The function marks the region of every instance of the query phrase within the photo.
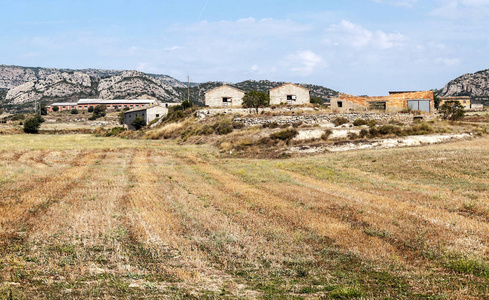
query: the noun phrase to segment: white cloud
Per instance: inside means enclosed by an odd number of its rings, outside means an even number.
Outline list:
[[[348,45],[356,48],[373,47],[379,49],[389,49],[398,46],[402,46],[405,36],[399,33],[387,33],[380,30],[373,32],[359,25],[344,20],[339,24],[332,25],[327,31],[329,35],[325,42],[329,44],[339,44]]]
[[[317,67],[323,63],[324,61],[322,57],[309,50],[302,50],[295,53],[291,54],[287,56],[287,60],[290,66],[292,71],[304,76],[310,75],[315,69]]]

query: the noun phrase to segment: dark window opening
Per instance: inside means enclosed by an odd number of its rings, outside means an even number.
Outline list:
[[[159,116],[159,114],[156,114],[156,118],[160,117]]]
[[[369,109],[374,110],[386,110],[386,102],[376,101],[374,102],[369,102]]]
[[[224,97],[222,98],[223,104],[223,106],[228,106],[231,102],[232,99],[228,97]]]
[[[342,101],[339,101],[337,102],[338,108],[342,108],[343,106],[343,105]]]

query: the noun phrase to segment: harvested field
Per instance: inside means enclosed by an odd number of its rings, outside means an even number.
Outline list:
[[[130,140],[79,135],[0,135],[0,298],[185,298],[307,298],[346,299],[353,298],[386,299],[489,299],[489,137],[423,147],[355,151],[277,160],[240,159],[223,159],[215,148],[207,145],[178,145],[169,141]]]

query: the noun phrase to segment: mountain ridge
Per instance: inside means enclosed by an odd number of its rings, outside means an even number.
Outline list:
[[[187,84],[167,75],[159,74],[149,74],[132,70],[120,71],[89,68],[80,70],[34,67],[27,67],[7,65],[0,65],[0,107],[13,111],[21,111],[32,110],[32,102],[40,101],[46,104],[58,102],[76,101],[81,98],[124,99],[148,98],[161,100],[167,102],[179,102],[187,99]],[[277,82],[266,80],[247,80],[237,83],[231,83],[215,81],[200,83],[191,83],[190,92],[190,98],[196,105],[204,106],[204,93],[208,90],[223,84],[231,85],[246,91],[253,90],[265,91],[281,85],[287,82]],[[317,85],[297,83],[311,90],[311,96],[315,96],[327,101],[339,93],[331,89]]]

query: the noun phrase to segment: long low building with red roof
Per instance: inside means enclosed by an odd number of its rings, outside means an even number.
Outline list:
[[[77,102],[66,102],[54,103],[46,107],[48,111],[53,111],[53,107],[58,107],[59,111],[72,110],[72,109],[83,110],[88,110],[89,107],[94,107],[98,105],[105,105],[109,109],[116,109],[131,108],[129,109],[148,107],[153,106],[158,104],[157,100],[147,99],[124,100],[120,99],[109,100],[97,99],[81,99]]]

